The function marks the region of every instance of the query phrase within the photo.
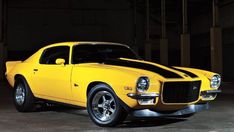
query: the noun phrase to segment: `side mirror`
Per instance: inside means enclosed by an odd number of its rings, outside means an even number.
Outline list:
[[[61,58],[57,58],[59,59],[56,59],[56,64],[59,65],[64,65],[65,63],[65,59]]]

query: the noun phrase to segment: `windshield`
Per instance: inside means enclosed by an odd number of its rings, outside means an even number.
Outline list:
[[[72,63],[75,64],[81,63],[96,62],[102,62],[108,59],[129,58],[132,59],[139,59],[139,58],[132,50],[125,46],[117,45],[98,44],[97,45],[87,44],[80,45],[77,45],[73,47]]]

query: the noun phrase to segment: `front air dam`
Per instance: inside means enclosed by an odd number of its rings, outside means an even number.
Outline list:
[[[179,116],[191,114],[198,112],[202,110],[208,110],[209,108],[209,104],[207,103],[205,104],[194,104],[189,106],[185,108],[174,112],[166,113],[162,113],[154,111],[148,109],[138,110],[132,111],[131,115],[133,115],[135,117],[168,117]]]

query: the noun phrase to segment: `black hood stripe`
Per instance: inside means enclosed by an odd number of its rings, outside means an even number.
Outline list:
[[[173,67],[169,67],[172,69],[182,72],[191,77],[194,78],[198,77],[198,76],[191,72],[181,69]]]
[[[121,66],[135,68],[139,69],[146,70],[156,73],[164,77],[165,78],[183,78],[183,77],[175,73],[164,69],[151,64],[144,63],[131,61],[125,60],[116,59],[114,60],[106,60],[104,63],[104,64],[111,65]]]

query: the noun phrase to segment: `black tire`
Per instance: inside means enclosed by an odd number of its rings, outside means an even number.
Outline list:
[[[103,84],[99,84],[95,86],[94,86],[88,94],[87,105],[87,110],[92,121],[97,125],[103,127],[113,127],[123,122],[126,117],[128,114],[121,105],[119,101],[119,100],[114,92],[108,85]],[[107,110],[110,115],[111,112],[111,116],[109,116],[110,119],[106,121],[102,121],[97,115],[97,111],[96,113],[93,107],[93,105],[95,101],[94,100],[98,95],[99,93],[103,93],[108,94],[103,96],[107,96],[106,99],[109,95],[110,97],[109,103],[109,107],[112,107],[111,105],[111,101],[110,100],[113,99],[112,102],[114,102],[113,107],[115,109],[115,110],[112,114],[112,112]],[[101,108],[99,109],[103,109],[103,113],[105,116],[104,111],[104,106],[103,108],[99,107]],[[102,110],[95,110],[100,112]],[[103,101],[102,104],[104,103],[105,104]],[[110,108],[110,109],[114,110],[111,108]],[[106,111],[105,113],[107,113]],[[101,96],[100,97],[101,99]]]
[[[34,99],[33,93],[32,93],[30,88],[26,81],[23,77],[20,77],[16,78],[14,86],[13,99],[15,107],[19,112],[30,112],[35,110]],[[17,89],[19,92],[19,88],[22,89],[22,92],[20,93],[24,94],[24,99],[21,99],[24,101],[19,102],[18,100],[17,102],[16,96],[18,97],[20,96],[17,96]]]

